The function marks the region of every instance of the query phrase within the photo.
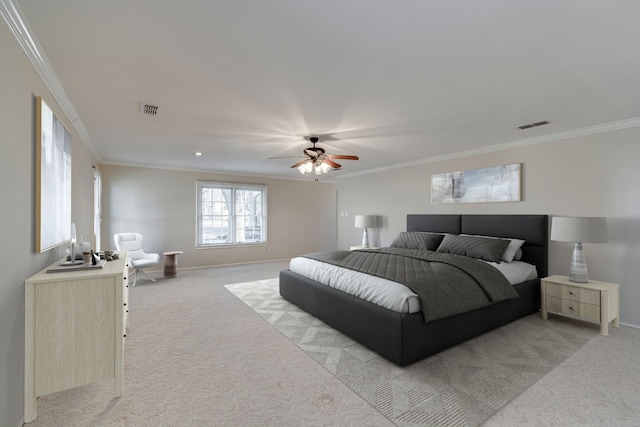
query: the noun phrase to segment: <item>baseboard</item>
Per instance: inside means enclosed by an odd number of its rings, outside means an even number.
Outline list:
[[[188,270],[201,269],[232,266],[243,265],[256,264],[273,262],[288,261],[292,258],[284,258],[282,259],[274,259],[254,261],[242,262],[234,263],[220,264],[203,266],[187,267],[179,267],[179,270]],[[163,270],[158,270],[161,271]]]
[[[630,327],[636,329],[640,329],[640,325],[637,325],[625,322],[620,322],[620,325],[627,327]]]

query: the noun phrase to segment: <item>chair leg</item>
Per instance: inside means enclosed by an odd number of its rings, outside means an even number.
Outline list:
[[[135,281],[137,278],[138,274],[139,274],[145,278],[153,282],[156,282],[157,280],[153,278],[147,273],[141,269],[136,269],[135,274],[136,272],[136,278],[134,278],[134,287],[135,285]]]

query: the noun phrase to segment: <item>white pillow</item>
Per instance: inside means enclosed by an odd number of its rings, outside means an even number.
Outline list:
[[[525,241],[523,240],[510,238],[511,241],[504,253],[502,259],[507,262],[512,262],[517,253]]]
[[[510,240],[510,242],[502,256],[502,260],[509,263],[513,261],[521,247],[524,244],[525,240],[516,239],[512,238],[506,238],[491,236],[484,236],[476,235],[479,237],[497,238],[498,239]],[[460,235],[465,235],[464,233]]]
[[[486,263],[493,266],[501,272],[509,281],[513,285],[537,278],[537,270],[535,266],[521,261],[514,261],[510,263],[500,262],[501,263],[490,262]]]

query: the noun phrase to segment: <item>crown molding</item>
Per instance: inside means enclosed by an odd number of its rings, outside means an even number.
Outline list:
[[[384,167],[344,174],[337,176],[338,179],[348,178],[393,170],[434,163],[455,159],[480,155],[500,151],[540,144],[596,134],[610,132],[640,126],[640,117],[617,121],[560,132],[498,144],[482,147],[475,149],[420,159],[414,161],[395,164]]]
[[[25,18],[21,9],[13,0],[0,0],[0,14],[22,49],[45,84],[86,147],[99,162],[100,157],[92,145],[90,137],[71,101],[68,97],[61,83],[43,50]]]
[[[274,180],[297,181],[330,184],[337,184],[335,177],[328,177],[327,174],[321,176],[322,178],[312,175],[301,175],[299,174],[294,177],[289,177],[273,175],[249,174],[251,173],[236,172],[220,171],[209,169],[182,167],[178,167],[162,165],[155,165],[131,162],[103,161],[97,166],[104,165],[109,166],[138,168],[169,171],[182,172],[198,174],[220,175],[234,177],[244,177]]]

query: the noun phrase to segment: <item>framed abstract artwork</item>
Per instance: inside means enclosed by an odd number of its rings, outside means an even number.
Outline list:
[[[505,165],[431,175],[431,204],[437,204],[505,202],[521,201],[521,163]]]
[[[72,183],[71,152],[71,134],[40,96],[36,100],[36,252],[44,252],[71,240],[71,187]]]

